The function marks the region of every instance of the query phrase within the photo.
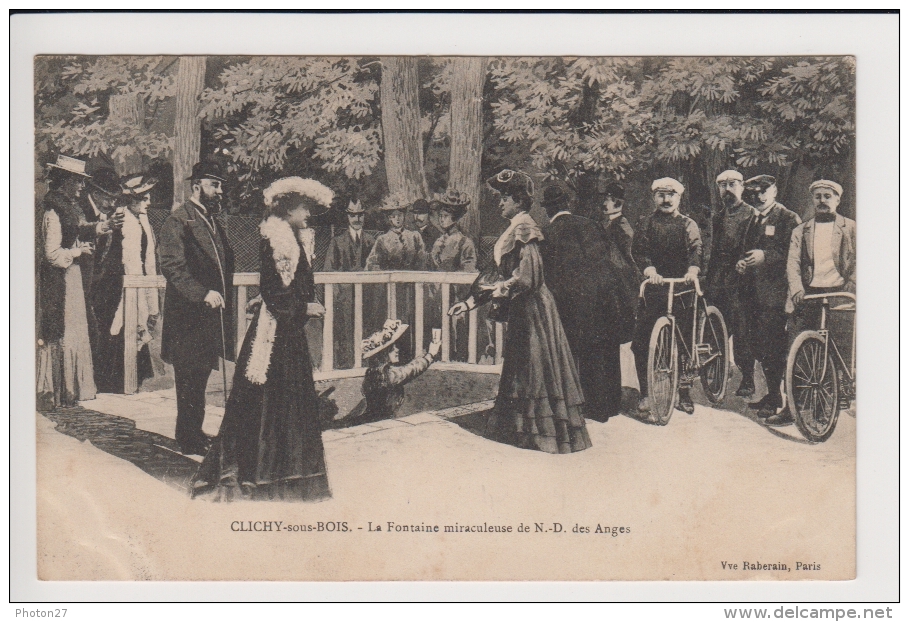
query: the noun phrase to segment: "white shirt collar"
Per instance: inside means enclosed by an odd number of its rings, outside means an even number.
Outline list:
[[[208,216],[209,216],[208,212],[204,205],[193,197],[191,197],[190,202],[194,203],[201,211],[203,215]]]
[[[353,228],[349,227],[348,229],[351,239],[356,242],[358,237],[358,236],[362,237],[362,230],[354,230]]]
[[[607,214],[610,221],[614,220],[622,216],[622,212],[620,210],[619,212],[615,212],[611,214]]]
[[[764,217],[769,214],[769,213],[773,208],[776,204],[775,200],[774,202],[770,204],[771,205],[763,210],[759,210],[757,209],[755,210],[759,216]]]
[[[554,222],[555,220],[561,216],[566,215],[570,215],[571,213],[572,212],[566,210],[562,210],[557,213],[553,216],[551,217],[550,222]]]

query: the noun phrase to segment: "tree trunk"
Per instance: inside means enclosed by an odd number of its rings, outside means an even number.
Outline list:
[[[139,126],[143,124],[145,116],[144,101],[135,94],[119,94],[110,96],[109,103],[109,119],[127,126]],[[144,162],[142,154],[137,151],[133,145],[123,145],[112,154],[116,172],[121,176],[140,173],[143,169]]]
[[[482,97],[486,76],[487,59],[483,57],[458,57],[451,60],[454,65],[453,77],[451,87],[451,128],[450,132],[451,142],[448,188],[466,193],[471,199],[467,214],[459,222],[464,233],[475,240],[479,240],[480,230],[479,206],[481,193],[481,169],[483,138],[483,126]]]
[[[419,198],[425,198],[428,193],[423,164],[423,149],[421,137],[418,84],[418,59],[414,57],[387,57],[382,59],[382,73],[380,89],[384,158],[389,191],[393,194],[399,194],[407,201],[412,202]]]
[[[180,58],[178,66],[174,130],[175,136],[173,169],[174,173],[174,208],[188,200],[190,187],[186,179],[191,173],[193,165],[199,161],[201,138],[201,128],[198,116],[199,108],[199,97],[203,89],[206,64],[206,56],[185,56]]]

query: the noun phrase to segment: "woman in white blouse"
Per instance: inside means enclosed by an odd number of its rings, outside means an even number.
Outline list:
[[[81,257],[91,255],[94,246],[89,242],[79,239],[81,229],[86,227],[82,211],[77,201],[84,187],[85,173],[75,170],[75,165],[64,162],[67,166],[53,166],[49,179],[52,189],[45,198],[45,211],[42,223],[43,243],[43,257],[40,282],[41,320],[38,343],[38,364],[37,387],[39,409],[60,406],[74,406],[78,401],[94,399],[96,392],[80,261]]]

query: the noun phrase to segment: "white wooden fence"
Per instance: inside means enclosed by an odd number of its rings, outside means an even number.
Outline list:
[[[465,371],[479,373],[500,373],[504,329],[501,323],[495,323],[495,365],[478,365],[477,347],[478,321],[477,308],[468,313],[468,343],[467,362],[450,361],[451,322],[446,312],[452,303],[451,285],[468,285],[474,282],[477,273],[404,271],[377,271],[372,272],[319,272],[314,275],[315,283],[325,285],[324,300],[326,312],[322,325],[322,358],[320,367],[314,374],[315,380],[323,380],[362,376],[365,372],[362,357],[364,284],[385,284],[389,319],[394,319],[397,311],[396,297],[398,284],[412,285],[414,289],[414,324],[412,328],[416,347],[416,356],[425,352],[424,329],[426,285],[437,284],[441,289],[442,346],[441,361],[434,364],[432,369]],[[138,288],[166,288],[166,279],[162,276],[135,276],[125,275],[124,280],[124,330],[128,331],[125,336],[124,359],[124,393],[134,393],[138,390],[137,373],[138,341],[136,331],[138,323]],[[353,328],[354,364],[352,369],[334,369],[334,347],[335,285],[353,285],[354,294],[353,305],[354,315]],[[247,327],[245,308],[248,300],[248,289],[259,285],[259,273],[235,273],[233,283],[237,291],[236,319],[237,347],[242,343]]]

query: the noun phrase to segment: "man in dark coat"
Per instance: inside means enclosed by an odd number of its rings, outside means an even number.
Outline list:
[[[785,310],[788,290],[786,266],[792,232],[801,222],[797,215],[776,202],[777,187],[775,178],[769,175],[760,175],[745,181],[745,198],[749,204],[755,206],[755,211],[745,235],[744,252],[735,267],[741,278],[741,300],[749,342],[756,358],[761,364],[768,387],[767,395],[749,406],[758,410],[758,418],[767,419],[783,406],[781,388],[788,351],[786,333],[787,314]]]
[[[642,398],[638,409],[642,411],[650,410],[649,388],[647,382],[647,363],[651,334],[656,321],[667,312],[667,289],[661,286],[664,278],[684,278],[689,284],[698,279],[701,266],[702,243],[699,229],[694,220],[680,213],[678,207],[685,186],[673,178],[664,178],[653,181],[651,188],[656,209],[637,230],[633,246],[635,260],[649,284],[639,308],[632,347]],[[678,407],[689,415],[694,413],[694,404],[690,394],[691,378],[686,374],[679,374]],[[689,341],[693,309],[677,303],[673,309],[685,339]]]
[[[160,236],[160,268],[167,281],[162,334],[162,359],[174,366],[178,410],[175,438],[184,454],[204,454],[211,441],[202,431],[205,409],[206,385],[211,371],[218,368],[219,356],[233,361],[233,312],[232,295],[234,256],[222,227],[215,217],[220,210],[223,178],[220,168],[214,163],[198,163],[193,168],[191,178],[192,198],[172,212],[163,225]]]
[[[350,201],[346,211],[349,228],[333,238],[330,243],[323,266],[323,271],[357,272],[365,270],[366,261],[375,243],[375,235],[363,230],[365,210],[359,201]],[[335,368],[345,369],[353,367],[354,363],[354,285],[336,285],[334,325],[334,360]],[[365,313],[368,306],[363,300]]]
[[[623,213],[625,189],[622,184],[614,182],[605,186],[600,193],[603,199],[601,221],[604,230],[629,263],[633,263],[631,250],[633,241],[634,231]]]
[[[572,214],[569,209],[569,194],[559,186],[550,186],[544,190],[542,204],[551,222],[542,229],[544,237],[541,247],[544,279],[554,298],[569,345],[576,362],[585,399],[585,417],[604,422],[618,414],[621,402],[621,380],[620,345],[630,337],[629,329],[632,325],[634,308],[622,294],[617,277],[622,268],[613,261],[618,253],[612,249],[612,243],[596,223],[586,218]]]
[[[420,234],[423,240],[425,250],[427,254],[431,251],[436,240],[440,237],[441,233],[439,229],[430,219],[430,203],[423,199],[418,199],[413,204],[411,208],[416,229]],[[426,269],[433,269],[431,261],[427,261]]]
[[[726,170],[717,177],[716,182],[723,206],[713,215],[711,246],[706,279],[706,296],[710,304],[715,305],[723,315],[729,336],[733,338],[735,362],[742,374],[742,381],[735,395],[749,398],[754,392],[754,355],[749,341],[742,303],[739,299],[739,279],[734,266],[742,254],[745,233],[754,212],[752,207],[742,200],[744,188],[743,176],[738,171]]]

